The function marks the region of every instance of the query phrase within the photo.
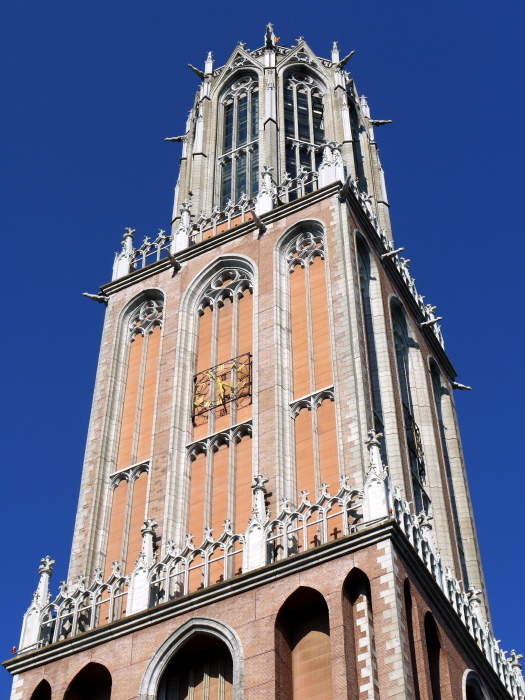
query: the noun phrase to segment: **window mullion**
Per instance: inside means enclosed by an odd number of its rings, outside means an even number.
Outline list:
[[[308,94],[308,111],[309,123],[310,143],[313,144],[315,143],[314,128],[313,116],[312,97],[312,91],[310,90]],[[312,146],[310,153],[310,167],[312,171],[315,171],[315,146]]]
[[[235,151],[237,147],[238,129],[238,100],[235,96],[233,102],[234,106],[233,111],[233,124],[232,145],[232,151]]]
[[[310,138],[310,143],[314,143],[313,125],[313,121],[312,98],[312,93],[310,89],[308,92],[308,101],[307,99],[308,107],[309,130]]]
[[[297,92],[297,88],[294,84],[293,89],[293,103],[294,125],[294,136],[298,141],[299,137],[298,114]]]
[[[249,90],[247,93],[247,145],[251,143],[252,137],[252,106],[253,90]]]

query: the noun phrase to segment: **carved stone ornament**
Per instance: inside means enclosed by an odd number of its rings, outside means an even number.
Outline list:
[[[312,264],[315,257],[318,256],[324,259],[324,240],[323,233],[319,231],[302,231],[289,245],[286,252],[286,257],[290,271],[297,265],[304,267],[308,264]]]
[[[221,98],[221,103],[224,104],[230,100],[234,100],[243,94],[258,90],[258,80],[252,76],[244,76],[230,85],[228,89]],[[246,64],[246,59],[243,59],[242,65]]]
[[[148,299],[137,307],[131,316],[128,324],[130,340],[140,333],[144,336],[152,332],[156,325],[161,327],[164,302],[160,299]]]
[[[247,289],[253,289],[253,283],[252,278],[248,271],[241,268],[228,267],[222,270],[215,275],[211,282],[202,295],[198,308],[201,313],[207,305],[213,309],[217,303],[220,307],[227,297],[233,300],[234,296],[242,296]]]

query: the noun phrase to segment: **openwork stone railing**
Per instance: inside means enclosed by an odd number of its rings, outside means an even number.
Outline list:
[[[394,243],[380,227],[373,196],[362,191],[357,182],[350,177],[345,179],[345,171],[338,144],[327,141],[323,147],[323,158],[318,171],[311,171],[302,165],[298,176],[292,179],[286,172],[279,184],[272,179],[272,168],[265,166],[261,172],[261,187],[257,197],[250,199],[243,195],[237,203],[230,201],[222,212],[216,205],[209,216],[203,210],[195,222],[191,220],[191,196],[183,202],[180,211],[180,223],[171,236],[161,229],[153,241],[147,236],[139,248],[133,247],[134,229],[127,228],[123,238],[121,252],[114,255],[113,280],[162,259],[174,255],[179,251],[208,239],[255,218],[262,227],[258,216],[281,204],[288,203],[336,180],[346,180],[339,197],[342,201],[350,189],[382,241],[387,252],[382,256],[391,258],[424,317],[421,325],[430,327],[441,345],[445,346],[439,322],[442,318],[434,316],[436,307],[424,302],[424,296],[419,294],[409,268],[410,260],[399,256],[402,249],[394,250]],[[170,258],[175,264],[175,258]]]
[[[213,209],[211,215],[207,216],[205,212],[201,211],[200,215],[196,222],[192,224],[189,236],[189,244],[193,245],[230,229],[252,219],[255,206],[255,199],[250,199],[243,195],[236,204],[231,199],[222,212],[217,205]]]
[[[483,592],[471,586],[464,592],[460,581],[454,578],[450,567],[444,565],[434,543],[430,516],[423,512],[417,516],[412,513],[408,502],[402,499],[399,487],[393,490],[393,514],[397,522],[471,635],[482,650],[512,697],[521,700],[525,697],[525,685],[521,671],[520,656],[513,650],[509,656],[499,647],[499,643],[490,632],[489,626],[482,613],[480,594]]]
[[[415,515],[397,487],[391,489],[387,466],[383,464],[380,452],[380,435],[371,430],[367,442],[370,459],[363,490],[348,486],[347,478],[342,476],[337,494],[331,496],[328,483],[322,485],[318,499],[314,503],[308,500],[308,492],[302,491],[299,505],[295,506],[288,500],[282,500],[280,513],[272,519],[266,507],[266,478],[259,474],[252,485],[253,510],[247,529],[243,534],[233,533],[230,520],[224,520],[224,532],[215,540],[211,527],[205,530],[203,543],[196,547],[191,534],[187,534],[185,544],[181,549],[169,541],[163,560],[157,561],[154,546],[156,522],[147,517],[142,529],[143,547],[132,573],[124,577],[118,562],[114,562],[110,577],[104,582],[102,572],[97,568],[92,584],[87,588],[85,575],[74,584],[61,582],[59,595],[50,602],[49,582],[54,562],[48,556],[41,561],[39,586],[24,618],[20,651],[42,647],[180,597],[255,569],[348,536],[381,522],[395,521],[510,694],[516,700],[525,700],[525,687],[518,655],[513,650],[509,657],[491,633],[482,611],[480,592],[472,587],[465,591],[448,566],[444,565],[435,544],[430,515],[424,512]]]
[[[293,178],[286,172],[281,182],[275,189],[276,195],[276,203],[282,204],[292,201],[318,189],[319,173],[316,171],[312,171],[304,166],[301,166],[299,174]]]

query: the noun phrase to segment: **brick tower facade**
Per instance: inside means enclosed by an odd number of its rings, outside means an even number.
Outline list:
[[[366,700],[491,700],[525,697],[519,656],[502,652],[492,632],[453,398],[456,373],[445,351],[435,307],[425,303],[392,236],[385,182],[374,133],[386,121],[372,119],[366,98],[360,96],[335,43],[329,59],[317,57],[302,38],[291,48],[281,47],[269,24],[262,48],[250,52],[240,42],[224,67],[215,68],[211,53],[198,73],[201,83],[183,135],[166,140],[183,142],[171,231],[136,246],[133,229],[127,229],[109,281],[92,298],[107,306],[68,578],[55,598],[48,591],[54,561],[43,558],[38,588],[24,619],[19,654],[5,664],[14,677],[12,700]]]

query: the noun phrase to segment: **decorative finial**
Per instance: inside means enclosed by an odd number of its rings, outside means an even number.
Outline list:
[[[152,518],[148,516],[144,519],[144,524],[141,529],[142,535],[148,534],[155,535],[155,529],[159,524]]]
[[[213,54],[210,50],[210,52],[208,52],[207,57],[205,63],[205,75],[209,75],[213,73],[214,63]]]
[[[39,575],[45,574],[52,575],[53,571],[53,567],[57,561],[50,559],[52,558],[48,555],[41,559],[41,564],[38,569]]]
[[[265,47],[268,49],[275,49],[276,45],[281,37],[276,37],[274,33],[274,28],[272,23],[268,23],[266,27],[265,38]]]

